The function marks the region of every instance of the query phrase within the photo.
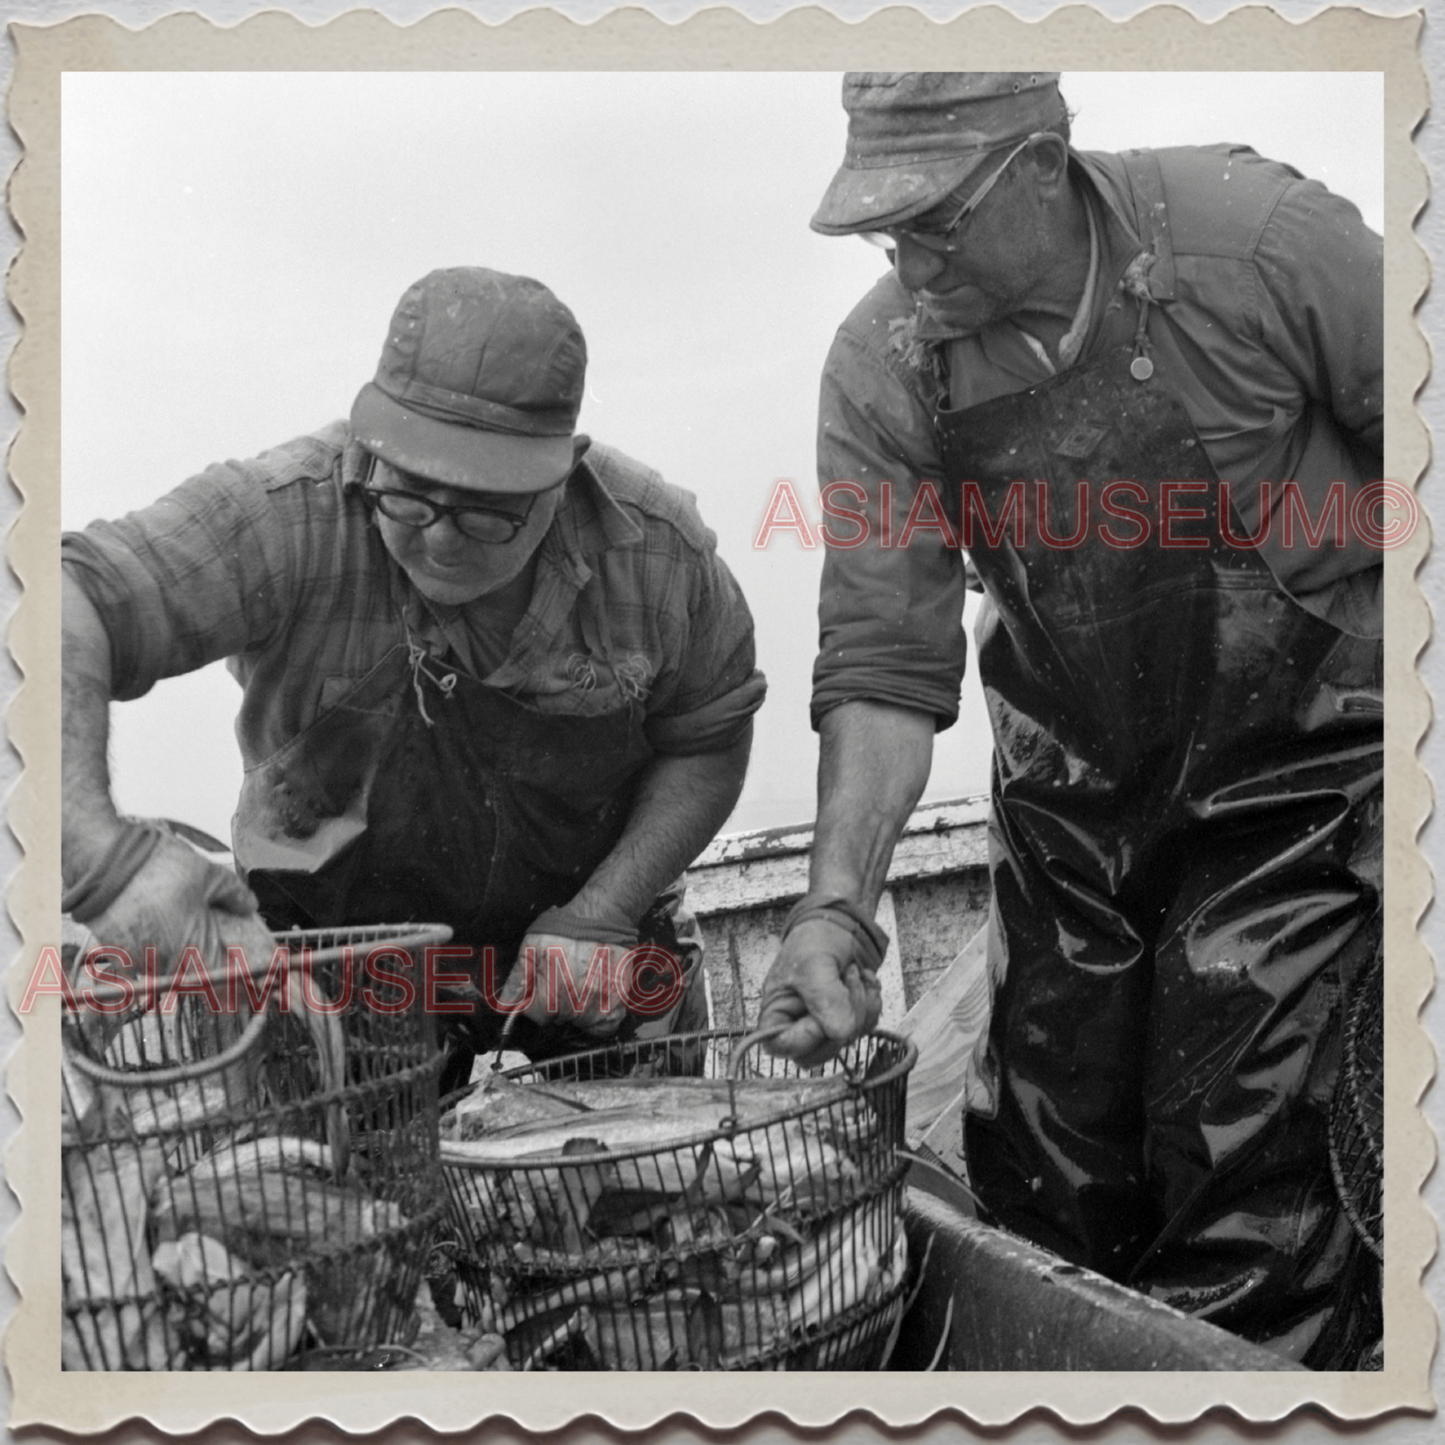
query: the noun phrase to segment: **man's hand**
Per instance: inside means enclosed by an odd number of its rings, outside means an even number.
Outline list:
[[[77,915],[101,945],[125,950],[132,963],[126,975],[138,987],[146,976],[157,981],[161,998],[189,946],[197,949],[211,985],[219,999],[237,999],[237,1012],[216,1018],[213,1050],[227,1047],[238,1038],[252,1012],[244,995],[229,983],[230,949],[240,947],[247,966],[268,966],[277,943],[257,913],[255,898],[235,874],[209,861],[184,842],[154,828],[132,823],[125,825],[144,837],[151,850],[136,871],[98,912],[82,907]],[[227,1096],[235,1102],[250,1098],[258,1056],[253,1053],[224,1075]],[[123,1021],[114,1015],[82,1015],[81,1026],[94,1049],[101,1052]],[[118,880],[105,880],[103,869],[86,880],[91,889],[80,891],[92,899],[108,898]],[[147,949],[154,949],[154,970],[147,969]],[[107,960],[107,972],[114,972],[118,959]],[[194,971],[188,969],[187,982],[197,983]]]
[[[622,961],[632,945],[618,945],[534,930],[525,937],[521,955],[502,991],[501,1003],[515,1006],[530,991],[530,1002],[520,1011],[523,1016],[544,1029],[567,1023],[602,1041],[614,1037],[628,1014],[618,985]]]
[[[276,943],[258,915],[255,896],[235,874],[207,860],[186,843],[164,834],[151,854],[117,896],[99,913],[83,920],[100,944],[125,949],[138,969],[143,964],[145,948],[154,946],[162,977],[173,969],[187,945],[201,948],[212,972],[224,965],[224,957],[211,957],[218,921],[226,944],[245,948],[249,962],[267,962]],[[213,914],[227,915],[220,921]]]
[[[542,1028],[568,1023],[601,1040],[613,1038],[627,1016],[626,1001],[620,988],[623,958],[638,944],[636,924],[616,908],[580,909],[574,904],[548,910],[535,919],[499,1000],[504,1006],[515,1005],[531,994],[522,1015]]]
[[[203,858],[188,845],[155,827],[119,819],[110,792],[106,758],[111,690],[111,644],[103,619],[73,576],[62,577],[62,852],[68,911],[104,944],[125,949],[141,967],[146,947],[156,947],[159,970],[169,974],[187,945],[240,944],[252,958],[269,959],[275,942],[257,914],[256,899],[235,874]],[[206,955],[212,969],[225,961]]]
[[[750,722],[734,742],[719,751],[681,755],[659,754],[644,770],[622,835],[576,896],[563,908],[549,909],[534,921],[499,999],[504,1008],[522,1000],[528,988],[524,978],[525,950],[531,949],[535,967],[531,1001],[522,1014],[541,1028],[567,1022],[603,1040],[614,1036],[628,1015],[626,1002],[618,992],[623,958],[638,944],[637,922],[669,883],[676,879],[715,834],[739,797],[751,743]],[[577,1002],[569,998],[561,976],[564,955]],[[561,950],[554,968],[549,966],[548,949]]]
[[[792,1025],[767,1047],[811,1067],[823,1062],[877,1023],[882,1008],[877,976],[889,941],[873,918],[885,881],[893,849],[928,779],[936,719],[930,714],[860,699],[834,707],[821,718],[818,816],[810,865],[810,891],[789,916],[780,950],[764,985],[758,1026]]]
[[[786,1024],[786,1030],[768,1044],[771,1051],[796,1059],[804,1067],[816,1067],[835,1055],[844,1045],[876,1026],[882,1008],[877,972],[886,943],[876,925],[850,909],[805,899],[790,916],[779,953],[764,984],[758,1021],[759,1030]]]

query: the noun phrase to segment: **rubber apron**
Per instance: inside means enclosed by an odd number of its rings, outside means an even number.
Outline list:
[[[1332,1191],[1326,1144],[1328,1107],[1339,1059],[1337,999],[1343,976],[1366,966],[1380,945],[1381,644],[1345,635],[1301,609],[1253,552],[1222,540],[1215,475],[1182,405],[1160,380],[1135,380],[1128,345],[1034,388],[938,418],[951,502],[969,482],[996,523],[1012,495],[1025,503],[1022,541],[1011,526],[986,538],[975,514],[970,557],[989,595],[978,636],[978,665],[993,727],[991,973],[999,984],[990,1031],[997,1114],[965,1121],[970,1176],[990,1218],[1068,1257],[1243,1334],[1321,1363],[1348,1351],[1361,1322],[1329,1315],[1361,1263]],[[1151,533],[1101,509],[1101,489],[1117,478],[1129,486],[1110,500],[1149,519]],[[1160,506],[1199,513],[1159,535]],[[1180,478],[1208,484],[1193,492],[1164,494]],[[1079,517],[1080,479],[1088,479],[1089,514]]]
[[[595,717],[540,712],[402,643],[284,749],[247,772],[233,829],[236,858],[272,927],[411,921],[442,921],[453,927],[453,943],[474,949],[473,976],[491,957],[491,986],[499,991],[530,923],[544,909],[568,902],[619,840],[641,773],[652,757],[639,704]],[[541,1032],[519,1019],[512,1045],[538,1056],[597,1043],[566,1027]],[[487,1048],[499,1031],[501,1018],[480,1005],[461,1031],[473,1049]],[[675,950],[677,941],[666,906],[653,909],[643,923],[644,939]],[[468,965],[448,958],[441,970],[458,972]]]

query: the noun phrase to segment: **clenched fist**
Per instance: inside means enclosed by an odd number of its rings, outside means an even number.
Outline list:
[[[779,952],[764,984],[757,1028],[788,1026],[767,1046],[774,1052],[796,1059],[803,1067],[815,1067],[876,1025],[882,1009],[878,973],[888,940],[878,925],[848,900],[809,897],[803,899],[790,915]]]

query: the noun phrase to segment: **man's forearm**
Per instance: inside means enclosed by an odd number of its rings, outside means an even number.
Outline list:
[[[109,843],[119,825],[110,790],[107,756],[111,672],[109,639],[98,613],[77,583],[62,575],[62,868],[68,880],[83,874]]]
[[[850,897],[871,916],[882,892],[894,847],[928,780],[936,721],[931,714],[862,700],[844,704],[826,713],[821,722],[817,821],[811,858],[810,891]]]
[[[718,752],[684,756],[659,756],[647,769],[621,838],[570,905],[584,912],[591,908],[622,914],[636,922],[652,903],[660,891],[686,868],[715,835],[733,809],[743,786],[751,744],[751,723],[746,734],[731,748]]]

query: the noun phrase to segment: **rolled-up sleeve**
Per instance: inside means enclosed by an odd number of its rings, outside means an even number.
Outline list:
[[[100,521],[62,538],[62,562],[96,609],[110,638],[113,696],[122,701],[141,697],[161,678],[185,673],[253,646],[271,634],[287,606],[274,579],[287,573],[277,556],[288,542],[266,511],[265,494],[234,469],[217,465],[148,507],[113,522]]]
[[[1345,487],[1343,514],[1352,518],[1357,496],[1383,476],[1383,241],[1363,223],[1355,206],[1314,181],[1297,180],[1284,191],[1262,230],[1255,251],[1255,304],[1261,344],[1295,381],[1307,403],[1292,436],[1285,474],[1301,488],[1311,516],[1325,516],[1335,487]],[[1344,544],[1291,546],[1286,488],[1279,488],[1272,508],[1274,523],[1259,554],[1280,582],[1306,607],[1349,631],[1378,637],[1383,627],[1381,549],[1351,526]]]
[[[1309,397],[1325,407],[1338,427],[1356,444],[1379,457],[1383,447],[1383,239],[1367,227],[1356,207],[1315,181],[1301,180],[1290,186],[1272,212],[1254,253],[1263,287],[1258,300],[1264,343],[1300,381]]]
[[[709,547],[694,554],[690,569],[686,629],[680,641],[678,659],[665,688],[665,703],[649,715],[644,728],[655,752],[682,756],[725,750],[739,740],[766,696],[766,680],[756,665],[753,617],[739,586],[723,560]]]
[[[141,697],[158,681],[265,644],[290,621],[296,606],[295,590],[306,571],[297,556],[333,524],[324,507],[300,506],[294,490],[283,494],[279,489],[303,476],[317,480],[328,475],[339,449],[328,435],[299,439],[251,461],[216,464],[144,509],[112,521],[100,521],[62,538],[62,564],[96,609],[110,638],[113,696],[122,701]]]
[[[932,713],[941,729],[956,721],[967,643],[962,623],[965,589],[964,560],[934,520],[949,515],[931,408],[921,376],[910,375],[910,361],[891,340],[897,325],[897,287],[885,280],[854,311],[834,340],[821,383],[818,446],[819,485],[837,510],[853,513],[862,520],[829,516],[819,608],[820,646],[813,674],[812,720],[815,729],[828,711],[848,701],[875,701]],[[932,487],[936,503],[919,492]]]

